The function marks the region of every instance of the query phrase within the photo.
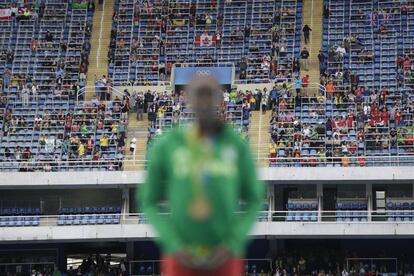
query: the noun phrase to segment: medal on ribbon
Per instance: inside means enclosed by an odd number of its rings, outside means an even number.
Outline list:
[[[198,198],[193,199],[190,204],[188,208],[189,208],[188,212],[192,218],[198,221],[204,221],[209,218],[209,217],[211,213],[211,208],[210,204],[205,198],[201,197],[196,197]]]
[[[188,208],[188,213],[194,220],[199,221],[206,221],[210,217],[212,212],[212,208],[210,203],[207,198],[206,191],[207,186],[211,180],[206,171],[204,166],[213,159],[213,150],[212,146],[208,143],[202,144],[199,140],[196,133],[195,129],[191,129],[189,133],[188,138],[191,150],[192,161],[191,168],[191,184],[194,197],[190,202]]]

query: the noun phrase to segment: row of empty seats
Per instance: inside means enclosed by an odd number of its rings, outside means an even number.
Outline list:
[[[100,215],[59,215],[57,223],[57,225],[61,226],[66,225],[84,225],[105,224],[119,224],[120,222],[120,214],[102,214]]]
[[[78,214],[103,214],[120,213],[121,211],[121,207],[115,206],[110,206],[106,207],[64,207],[60,208],[59,213],[59,214],[66,215],[73,214],[71,215]]]

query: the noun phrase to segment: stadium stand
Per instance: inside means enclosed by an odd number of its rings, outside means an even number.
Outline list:
[[[125,127],[126,123],[122,116],[121,99],[104,103],[97,100],[76,105],[67,97],[63,96],[55,97],[50,95],[46,99],[31,103],[30,106],[15,102],[11,108],[5,115],[3,130],[4,134],[2,142],[5,147],[0,150],[2,160],[7,162],[2,163],[0,169],[7,171],[51,171],[78,170],[94,168],[104,170],[118,170],[122,167],[120,161],[123,157],[125,142]],[[103,164],[87,161],[99,161],[102,160],[109,160]]]
[[[317,213],[318,207],[317,203],[311,202],[313,203],[299,203],[289,202],[286,207],[287,207],[288,212],[286,217],[286,221],[298,221],[311,222],[315,222],[319,219]]]
[[[413,221],[414,209],[414,204],[413,202],[401,201],[394,202],[389,200],[386,204],[386,211],[387,221],[395,221],[399,222],[404,221]]]
[[[9,227],[32,226],[39,226],[39,216],[41,213],[40,208],[36,207],[37,208],[20,208],[15,207],[11,208],[2,208],[0,214],[0,227]]]
[[[351,222],[350,221],[356,222],[360,221],[362,222],[366,222],[367,220],[367,205],[365,202],[361,202],[355,201],[356,202],[351,202],[347,201],[349,202],[337,202],[336,220],[339,221]]]
[[[61,208],[59,211],[60,214],[57,223],[57,225],[61,226],[66,225],[83,225],[106,224],[120,224],[120,219],[121,207],[87,207],[81,208],[77,207],[71,208]]]
[[[252,145],[252,152],[260,168],[260,175],[268,188],[246,255],[245,275],[408,275],[413,271],[412,228],[414,221],[414,190],[409,167],[414,166],[413,101],[414,77],[414,2],[410,0],[117,0],[0,0],[0,168],[2,183],[0,191],[0,275],[159,275],[161,258],[154,242],[147,217],[135,203],[140,191],[135,187],[144,181],[147,146],[172,127],[184,126],[195,119],[191,110],[185,103],[181,83],[174,83],[173,67],[234,67],[234,75],[225,86],[222,116]],[[312,27],[311,40],[306,43],[301,31],[306,24]],[[301,53],[305,46],[310,50],[309,68],[305,68]],[[409,168],[366,168],[364,167],[405,166]],[[44,172],[20,174],[13,172]]]
[[[13,13],[9,19],[0,22],[6,28],[2,29],[2,36],[7,38],[1,40],[1,48],[6,58],[1,69],[2,75],[8,69],[6,86],[3,79],[3,85],[10,98],[15,100],[20,99],[17,95],[25,87],[35,87],[37,91],[31,91],[37,95],[50,94],[57,87],[77,85],[83,86],[85,82],[90,46],[89,40],[91,32],[91,19],[93,15],[93,5],[85,1],[65,3],[60,1],[48,0],[36,4],[28,2],[18,8],[17,14]],[[7,0],[1,3],[2,8],[11,8],[11,4]]]
[[[326,8],[324,21],[322,50],[319,55],[321,78],[320,95],[313,98],[293,96],[282,89],[277,89],[279,101],[275,108],[271,124],[272,141],[270,147],[270,166],[279,166],[408,166],[413,164],[412,132],[411,65],[413,42],[410,28],[414,23],[412,12],[405,2],[388,0],[380,1],[354,1],[350,0],[332,1],[326,0],[324,4]],[[299,91],[304,92],[307,88],[299,83]],[[287,137],[294,137],[291,143]]]
[[[2,105],[2,137],[1,160],[10,162],[2,164],[0,169],[4,171],[31,171],[36,170],[55,171],[91,168],[114,170],[120,170],[121,164],[117,161],[123,158],[126,120],[122,116],[124,102],[118,99],[104,103],[94,99],[90,102],[80,102],[84,96],[83,88],[85,84],[90,48],[91,24],[94,8],[93,2],[84,1],[66,2],[47,0],[35,4],[29,2],[19,8],[17,13],[0,21],[3,26],[1,36],[2,61],[0,68],[3,92]],[[101,167],[99,164],[91,165],[92,161],[111,160]],[[11,5],[6,1],[1,3],[1,7],[8,9]],[[21,160],[32,163],[18,164]]]
[[[299,57],[300,47],[301,19],[302,0],[267,1],[253,2],[244,0],[230,1],[213,1],[195,0],[182,2],[164,1],[158,4],[147,1],[141,6],[136,1],[128,0],[115,2],[114,13],[114,22],[109,53],[109,74],[115,85],[131,85],[155,84],[168,80],[170,75],[172,66],[186,66],[190,64],[217,66],[235,66],[236,71],[240,78],[258,82],[269,81],[269,77],[281,81],[291,79],[294,69],[293,62]]]
[[[133,95],[134,102],[142,101],[145,97],[144,105],[148,110],[149,132],[149,140],[151,140],[153,136],[159,135],[164,131],[174,126],[184,126],[195,119],[190,108],[187,107],[183,97],[178,95],[171,95],[159,93],[154,93],[148,92],[144,94],[138,93]],[[231,125],[243,135],[246,136],[250,125],[250,112],[254,109],[252,101],[253,96],[250,91],[238,91],[234,89],[231,91],[224,91],[224,100],[222,108],[223,115],[229,125]],[[135,109],[138,113],[137,105],[135,105]]]

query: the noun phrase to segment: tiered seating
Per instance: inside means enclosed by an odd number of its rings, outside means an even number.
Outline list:
[[[365,142],[358,143],[357,136],[357,132],[355,118],[357,113],[356,108],[356,104],[345,100],[340,103],[333,100],[326,100],[326,116],[328,120],[326,124],[326,135],[328,138],[329,143],[327,145],[326,150],[331,153],[337,159],[345,155],[350,157],[350,165],[356,165],[355,161],[358,153],[365,154]]]
[[[92,207],[70,208],[61,208],[59,211],[59,217],[56,225],[62,226],[67,225],[83,225],[106,224],[120,224],[120,218],[121,208],[112,206],[110,207]]]
[[[49,96],[36,102],[32,102],[28,105],[18,102],[9,105],[10,113],[4,117],[6,131],[1,141],[3,146],[0,150],[0,161],[12,161],[1,163],[0,170],[7,171],[45,170],[60,171],[65,170],[84,169],[117,170],[121,169],[120,161],[123,157],[125,138],[125,122],[121,117],[120,104],[119,100],[105,104],[101,103],[85,103],[76,105],[66,96]],[[19,163],[26,160],[30,163]],[[98,161],[105,161],[101,165]]]
[[[12,208],[4,208],[0,209],[0,227],[8,227],[31,226],[39,226],[39,216],[41,212],[39,207],[33,208],[18,208],[14,207]]]
[[[310,222],[308,221],[314,222],[318,220],[318,215],[317,213],[318,207],[317,203],[297,203],[289,202],[286,207],[288,212],[286,217],[286,221],[301,221]]]
[[[295,109],[295,116],[300,118],[302,126],[301,145],[301,149],[300,156],[306,159],[302,163],[306,162],[311,164],[315,162],[318,157],[318,151],[325,146],[325,124],[326,120],[325,116],[326,112],[325,108],[327,108],[323,102],[319,102],[316,98],[311,97],[309,98],[301,98],[301,106],[299,107],[300,113],[298,111],[298,105]]]
[[[386,206],[386,215],[387,221],[414,221],[414,202],[403,202],[399,201],[397,202],[387,201]]]
[[[277,69],[275,73],[277,81],[281,81],[292,80],[294,76],[293,69],[293,64],[294,60],[299,58],[301,49],[300,45],[301,39],[302,15],[302,8],[303,4],[302,1],[286,0],[276,1],[276,11],[273,19],[278,27],[273,32],[273,40],[276,44],[272,53],[277,55],[277,59],[275,65]]]
[[[170,129],[173,126],[183,126],[194,120],[194,114],[191,109],[186,106],[182,103],[179,103],[178,99],[167,95],[156,95],[157,99],[153,105],[152,103],[149,107],[148,117],[150,122],[150,136],[159,135],[162,131]],[[224,116],[227,123],[232,126],[243,135],[247,134],[250,124],[250,116],[251,109],[247,104],[247,95],[232,90],[234,97],[225,105]]]
[[[410,16],[411,10],[406,8],[404,2],[391,0],[369,1],[355,1],[351,0],[331,1],[326,0],[325,4],[329,6],[330,13],[329,18],[324,20],[324,50],[328,57],[328,74],[343,73],[343,77],[334,79],[338,91],[355,91],[359,88],[367,87],[363,94],[364,102],[370,105],[377,103],[380,112],[385,108],[389,110],[402,108],[401,93],[406,90],[406,83],[405,78],[411,74],[404,74],[403,58],[412,51],[413,47],[412,33],[408,29],[410,25],[414,24],[414,17]],[[399,127],[394,124],[394,118],[390,117],[390,123],[383,126],[371,125],[365,133],[365,140],[364,155],[383,155],[396,154],[398,150],[405,153],[404,144],[400,150],[396,143],[389,143],[389,127]],[[342,57],[334,52],[337,46],[344,47],[346,52]],[[369,99],[373,92],[384,95],[384,99]],[[362,116],[363,105],[359,105],[357,115]],[[377,160],[367,158],[368,165]],[[382,145],[377,141],[385,141]]]
[[[410,166],[414,164],[414,155],[413,120],[411,102],[413,97],[411,89],[412,81],[411,63],[414,46],[414,34],[409,27],[414,25],[413,9],[407,7],[404,2],[393,0],[370,1],[366,0],[324,0],[329,10],[329,16],[324,18],[323,49],[328,63],[321,66],[323,72],[321,80],[326,90],[326,99],[321,96],[315,99],[299,98],[293,99],[295,108],[294,116],[289,115],[290,122],[283,122],[288,115],[286,99],[280,100],[272,121],[272,143],[270,150],[270,166],[391,166],[395,165]],[[315,139],[304,139],[306,127],[313,134]],[[294,138],[290,141],[286,138],[287,134]]]
[[[132,57],[137,50],[139,44],[138,42],[133,45],[131,39],[134,29],[135,21],[138,16],[138,7],[133,6],[135,1],[122,1],[119,3],[115,3],[114,9],[116,13],[114,17],[111,35],[111,44],[109,64],[109,73],[116,84],[121,85],[128,84],[128,80],[134,80],[135,74],[130,76],[130,62],[134,62],[135,58]],[[119,42],[115,42],[114,36],[116,36]],[[113,76],[114,72],[117,77]],[[132,49],[130,53],[128,49]],[[131,75],[133,72],[131,69]],[[125,82],[121,81],[125,79]]]
[[[114,8],[116,12],[113,28],[113,35],[110,52],[110,60],[109,71],[115,85],[132,83],[139,84],[156,84],[167,79],[173,64],[180,65],[190,63],[211,66],[235,66],[237,73],[241,73],[241,79],[253,80],[259,82],[268,81],[270,77],[282,80],[292,77],[292,66],[293,58],[299,56],[302,0],[264,1],[259,2],[242,0],[229,1],[221,0],[213,2],[204,0],[166,1],[161,3],[148,1],[142,6],[136,0],[116,1]]]
[[[217,50],[218,60],[222,61],[236,64],[241,61],[242,57],[244,57],[246,49],[245,44],[246,40],[245,40],[243,31],[245,26],[249,24],[248,11],[248,1],[242,0],[237,0],[225,5],[222,12],[223,17],[222,30],[222,40]]]
[[[300,130],[300,124],[298,120],[295,116],[295,102],[294,98],[288,97],[279,101],[278,106],[275,107],[275,111],[272,117],[270,125],[271,139],[269,148],[270,166],[283,165],[288,165],[292,162],[291,158],[295,156],[294,151],[299,150],[299,147],[294,149],[294,145],[296,144],[297,136],[295,133]]]
[[[35,16],[18,20],[9,19],[0,22],[2,26],[1,36],[5,38],[0,40],[0,49],[10,52],[15,56],[7,62],[1,59],[0,73],[3,73],[6,66],[11,70],[11,87],[8,92],[11,97],[8,101],[18,99],[23,87],[38,86],[40,93],[50,94],[56,87],[60,88],[64,85],[68,87],[77,82],[82,86],[85,77],[81,78],[80,73],[86,73],[88,63],[89,47],[85,41],[89,40],[93,11],[88,9],[87,3],[80,4],[68,3],[55,0],[46,0],[44,4],[44,8],[35,10],[33,4],[31,7]],[[3,0],[0,4],[3,6]]]
[[[187,56],[191,55],[194,41],[189,35],[190,31],[193,27],[193,26],[190,27],[189,17],[194,17],[194,7],[189,1],[169,1],[168,9],[168,13],[166,22],[167,28],[165,36],[166,37],[165,50],[165,61],[168,65],[175,61],[180,62],[185,62]]]
[[[348,202],[338,202],[336,208],[337,206],[336,217],[336,221],[341,222],[366,222],[367,220],[367,203],[365,202],[352,202],[346,201]]]

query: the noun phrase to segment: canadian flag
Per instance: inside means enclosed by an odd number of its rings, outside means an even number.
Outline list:
[[[11,15],[11,9],[0,9],[0,20],[5,20],[10,19]]]
[[[216,44],[216,36],[214,36],[206,34],[202,34],[201,36],[199,35],[195,36],[195,44],[199,46],[211,46]]]

